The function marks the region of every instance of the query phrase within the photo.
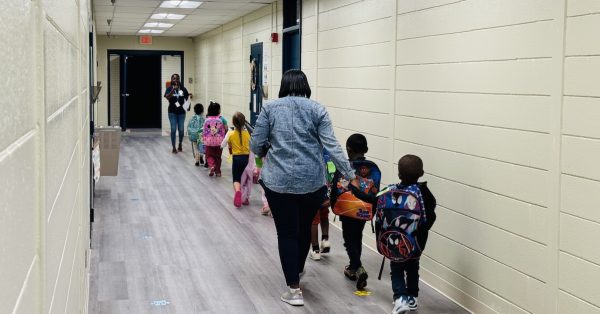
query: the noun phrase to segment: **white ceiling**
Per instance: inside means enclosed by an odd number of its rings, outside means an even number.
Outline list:
[[[161,34],[151,34],[156,36],[194,37],[236,19],[271,3],[277,0],[212,0],[204,1],[197,9],[160,8],[162,0],[116,0],[114,5],[108,0],[93,0],[93,11],[98,35],[106,35],[109,31],[111,35],[139,35],[138,31],[143,28],[144,24],[150,22],[159,22],[176,24]],[[151,15],[158,13],[171,13],[187,15],[181,20],[160,20],[150,19]],[[108,18],[112,20],[111,25],[107,23]]]

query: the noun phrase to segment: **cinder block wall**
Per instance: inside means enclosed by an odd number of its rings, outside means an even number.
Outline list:
[[[16,0],[3,2],[0,12],[0,74],[6,83],[0,102],[0,220],[0,313],[86,313],[88,295],[87,264],[89,248],[89,141],[88,40],[90,4],[87,0]]]
[[[495,1],[417,0],[303,0],[302,68],[308,75],[314,98],[328,107],[339,140],[343,142],[351,133],[360,132],[368,136],[369,155],[384,171],[384,182],[396,182],[396,162],[403,154],[414,153],[425,159],[426,179],[438,199],[438,221],[432,230],[421,270],[422,279],[475,313],[600,313],[600,256],[597,241],[600,237],[600,215],[596,205],[600,200],[600,126],[600,47],[596,32],[600,27],[600,3],[593,0],[517,0]],[[197,76],[203,84],[199,92],[205,98],[225,99],[230,90],[235,92],[236,100],[222,102],[226,113],[247,109],[249,70],[247,59],[251,43],[262,41],[270,51],[271,98],[276,96],[281,75],[281,44],[269,44],[268,32],[281,32],[281,0],[273,4],[195,39],[197,50]],[[230,83],[227,73],[241,74],[242,83]],[[241,54],[241,62],[227,63],[227,57]],[[251,30],[263,30],[247,38]]]
[[[281,45],[270,43],[270,34],[282,29],[281,0],[275,4],[267,6],[204,34],[194,39],[196,51],[196,75],[198,83],[195,88],[199,101],[205,104],[205,109],[210,99],[217,101],[222,105],[222,113],[228,120],[237,111],[244,113],[246,117],[250,116],[249,112],[250,69],[249,60],[251,44],[263,42],[263,57],[268,63],[268,69],[267,73],[269,82],[268,91],[269,98],[276,97],[280,85],[282,64],[281,55]]]

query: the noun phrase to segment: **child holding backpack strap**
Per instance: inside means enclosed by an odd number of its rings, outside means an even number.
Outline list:
[[[358,290],[363,290],[367,285],[368,275],[361,262],[363,232],[366,221],[371,220],[373,216],[372,211],[376,202],[376,196],[380,186],[381,173],[376,164],[368,160],[364,156],[368,150],[366,137],[361,134],[353,134],[346,140],[346,148],[350,163],[355,170],[360,187],[359,189],[352,185],[338,171],[334,174],[330,196],[330,202],[334,213],[340,216],[342,228],[344,243],[350,262],[343,271],[345,276],[352,281],[357,281],[356,286]]]
[[[205,148],[206,160],[210,169],[209,177],[215,175],[220,178],[221,174],[222,150],[221,144],[227,132],[227,122],[221,115],[221,111],[220,104],[211,101],[207,111],[207,116],[204,124],[202,137]]]
[[[194,107],[194,112],[195,114],[189,122],[188,125],[188,136],[191,142],[193,155],[195,162],[195,166],[199,166],[200,164],[204,164],[203,153],[204,155],[204,147],[202,143],[202,133],[205,119],[202,115],[204,109],[202,103],[197,103]]]
[[[417,309],[417,304],[419,277],[419,259],[425,247],[429,230],[435,221],[436,217],[434,210],[436,206],[435,198],[427,186],[426,182],[417,182],[424,173],[422,160],[416,155],[405,155],[398,161],[398,175],[401,183],[389,186],[380,193],[378,198],[375,224],[376,228],[377,248],[380,253],[390,260],[392,286],[394,302],[392,314],[400,314]]]

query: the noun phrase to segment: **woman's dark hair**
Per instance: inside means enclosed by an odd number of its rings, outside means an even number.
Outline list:
[[[244,144],[242,142],[242,132],[246,122],[245,116],[240,112],[236,112],[233,116],[232,118],[232,122],[236,130],[239,132],[240,142],[240,143]]]
[[[221,108],[219,103],[211,101],[208,107],[207,114],[207,116],[216,116],[220,115],[221,112]]]
[[[292,69],[285,72],[282,77],[280,89],[279,94],[279,98],[290,96],[296,96],[310,98],[311,92],[306,75],[300,70]]]
[[[201,103],[197,103],[194,107],[194,111],[196,115],[201,115],[204,111],[203,105]]]
[[[349,149],[354,153],[360,154],[364,154],[368,152],[367,140],[365,136],[361,134],[357,133],[353,134],[347,139],[346,144],[347,149]]]
[[[171,75],[171,80],[173,80],[173,77],[178,76],[176,77],[180,78],[179,74],[175,73]]]

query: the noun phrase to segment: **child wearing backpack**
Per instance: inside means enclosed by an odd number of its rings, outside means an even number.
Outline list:
[[[193,155],[195,162],[195,166],[199,166],[200,164],[204,164],[204,160],[203,156],[204,152],[204,147],[202,143],[202,132],[205,120],[205,119],[202,115],[204,109],[202,103],[197,103],[194,107],[194,111],[195,115],[191,119],[188,124],[188,136],[191,142]]]
[[[321,254],[326,254],[330,252],[331,246],[328,235],[329,229],[329,223],[328,218],[330,203],[329,197],[331,185],[333,178],[333,176],[336,170],[335,166],[331,160],[329,153],[324,148],[323,153],[323,158],[325,162],[324,166],[326,170],[326,177],[328,189],[327,198],[323,203],[312,221],[311,232],[311,244],[312,248],[309,254],[309,258],[316,261],[321,260]],[[322,233],[320,246],[319,248],[318,231],[318,227],[320,224]]]
[[[366,221],[371,220],[373,216],[373,209],[376,202],[376,196],[378,192],[381,178],[381,173],[376,164],[364,158],[368,150],[366,137],[361,134],[353,134],[347,139],[346,148],[350,163],[355,170],[360,187],[358,188],[348,182],[339,171],[335,172],[332,183],[332,188],[330,194],[330,202],[334,213],[340,216],[344,243],[350,262],[343,272],[346,277],[353,281],[357,281],[356,286],[358,290],[363,290],[367,285],[368,275],[361,262],[362,244],[363,231]]]
[[[377,246],[378,251],[390,260],[392,286],[394,302],[392,314],[399,314],[418,309],[417,304],[419,277],[419,259],[425,247],[429,230],[435,221],[436,217],[434,210],[436,206],[435,198],[427,186],[426,182],[417,182],[424,173],[422,160],[416,155],[404,155],[398,162],[398,175],[401,182],[387,187],[379,195],[376,214]]]
[[[215,175],[220,178],[221,174],[222,150],[221,144],[227,132],[227,121],[221,115],[221,111],[220,104],[211,101],[207,111],[207,116],[203,128],[202,139],[205,147],[206,161],[210,169],[209,177]]]
[[[249,203],[248,199],[249,195],[248,191],[251,183],[251,177],[243,180],[244,186],[242,186],[242,177],[249,163],[250,147],[250,133],[245,128],[246,120],[244,115],[240,112],[237,112],[233,115],[232,122],[235,128],[227,134],[227,146],[229,147],[232,158],[232,171],[234,194],[234,206],[238,208]],[[242,200],[243,195],[242,190],[244,190],[247,198]]]

